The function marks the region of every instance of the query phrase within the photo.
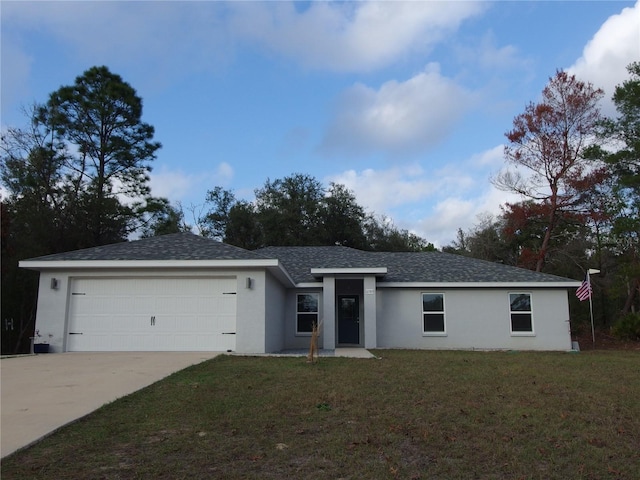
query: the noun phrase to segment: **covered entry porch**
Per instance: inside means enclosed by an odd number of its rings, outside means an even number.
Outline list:
[[[377,348],[376,315],[376,283],[377,277],[385,275],[388,270],[383,267],[378,268],[354,269],[343,268],[339,269],[312,269],[311,273],[315,276],[322,278],[323,292],[322,298],[324,315],[322,332],[323,338],[323,345],[325,349],[335,349],[341,347]]]

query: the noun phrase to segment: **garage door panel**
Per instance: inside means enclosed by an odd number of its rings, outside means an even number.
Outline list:
[[[68,350],[73,351],[153,351],[153,345],[149,336],[141,334],[140,335],[104,333],[95,333],[90,335],[74,335],[70,336]]]
[[[83,279],[73,279],[67,351],[223,351],[235,349],[236,310],[236,278],[103,278]]]
[[[112,334],[118,332],[127,332],[124,334],[134,334],[138,331],[142,334],[150,324],[150,317],[145,315],[124,315],[102,314],[91,315],[86,314],[76,317],[75,328],[71,328],[69,331],[80,330],[80,333],[86,334],[90,332],[106,334]]]
[[[155,350],[152,336],[143,334],[134,334],[128,335],[120,334],[110,335],[110,341],[108,344],[108,351],[153,351]]]
[[[217,317],[217,323],[220,331],[226,333],[235,332],[235,328],[236,322],[235,316],[227,315],[222,315]]]

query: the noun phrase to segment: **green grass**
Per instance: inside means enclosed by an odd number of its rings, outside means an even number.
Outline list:
[[[394,351],[375,351],[380,360],[324,358],[314,366],[299,358],[266,358],[223,356],[180,372],[141,391],[110,404],[82,420],[59,431],[35,445],[2,460],[2,479],[283,479],[358,479],[362,478],[443,479],[580,479],[640,479],[640,353],[634,352],[545,353]]]

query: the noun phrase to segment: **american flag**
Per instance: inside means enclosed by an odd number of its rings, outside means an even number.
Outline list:
[[[592,290],[588,273],[585,279],[577,290],[576,293],[577,298],[581,301],[588,300],[591,296]]]

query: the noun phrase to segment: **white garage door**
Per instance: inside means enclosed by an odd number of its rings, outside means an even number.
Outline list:
[[[72,280],[71,291],[67,351],[222,351],[235,350],[236,314],[236,278],[133,278],[80,278]]]

